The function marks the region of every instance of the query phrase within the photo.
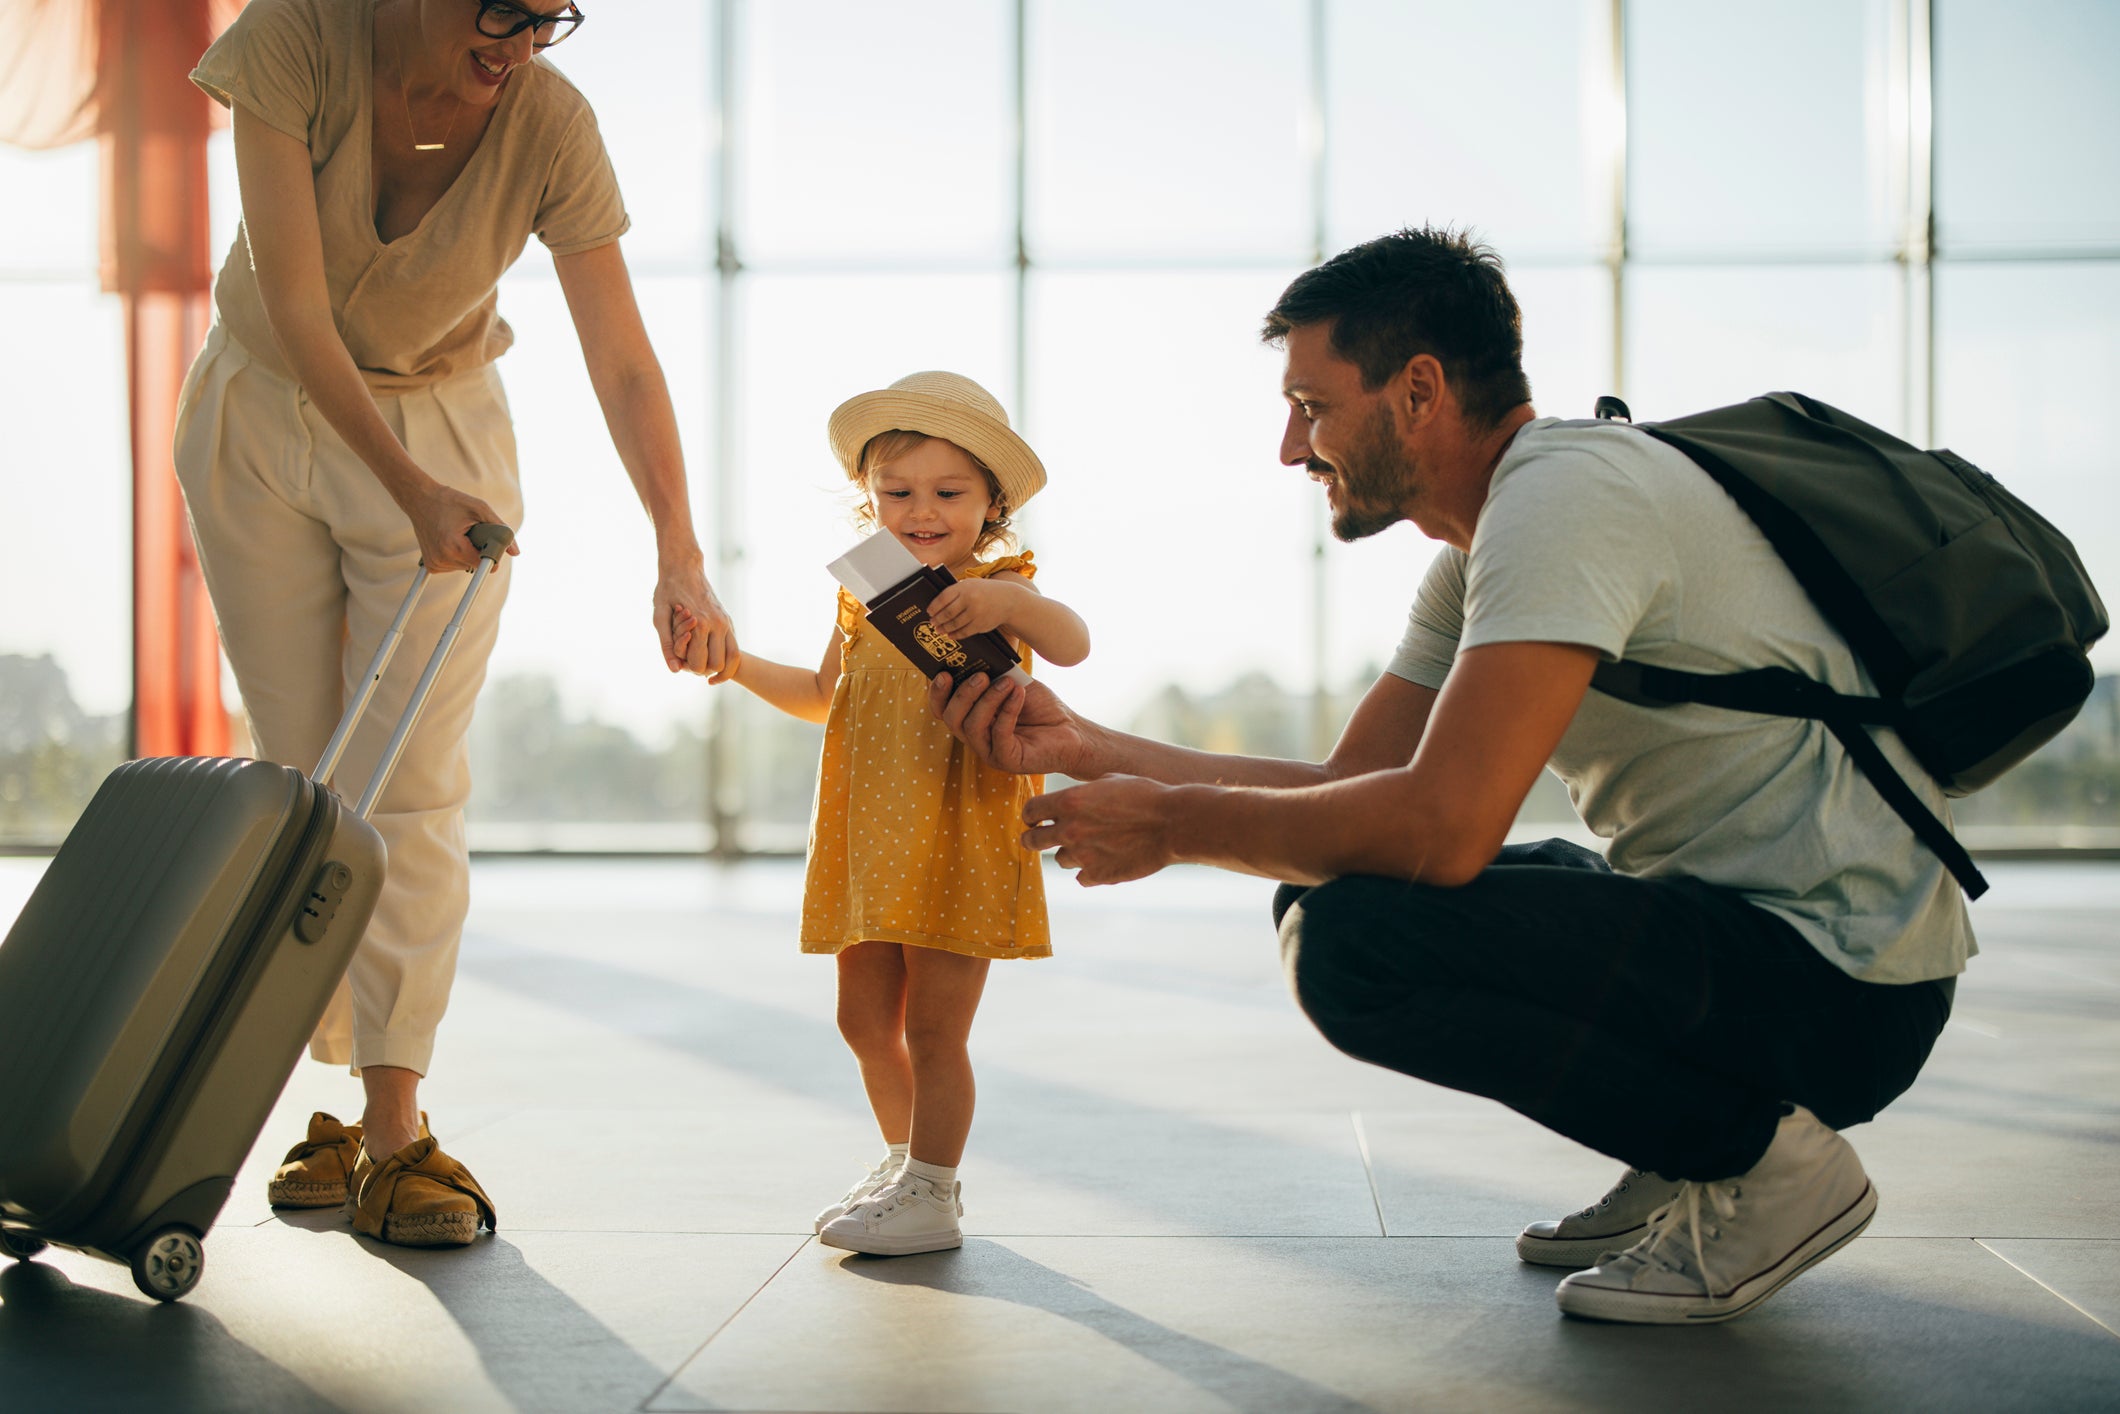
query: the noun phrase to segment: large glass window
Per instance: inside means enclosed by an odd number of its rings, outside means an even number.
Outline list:
[[[1528,0],[1506,10],[1435,0],[1335,0],[1324,15],[1328,65],[1324,89],[1327,246],[1334,250],[1403,226],[1431,223],[1472,227],[1517,266],[1527,262],[1600,257],[1613,237],[1620,110],[1612,90],[1611,5],[1605,0]]]
[[[807,260],[838,264],[998,262],[1010,253],[1013,156],[1012,27],[1008,7],[976,0],[889,6],[852,0],[778,0],[744,7],[745,40],[739,83],[736,228],[739,248],[749,264]]]
[[[1191,5],[1123,0],[1028,0],[1028,235],[1034,259],[1061,261],[1121,256],[1200,264],[1259,255],[1298,260],[1312,246],[1311,172],[1306,132],[1310,38],[1300,0],[1225,0],[1208,14]]]
[[[2120,82],[2120,8],[2106,0],[2032,0],[2000,6],[1985,0],[1938,0],[1934,7],[1936,180],[1935,199],[1939,243],[1945,254],[2104,250],[2109,256],[2120,249]]]
[[[1524,341],[1524,368],[1531,385],[1534,406],[1540,415],[1576,418],[1591,416],[1596,398],[1615,389],[1613,283],[1609,272],[1601,267],[1565,266],[1551,267],[1511,267],[1508,280],[1520,306]]]
[[[1893,267],[1881,263],[1861,266],[1647,266],[1630,270],[1627,279],[1627,368],[1631,410],[1640,418],[1666,417],[1736,402],[1776,389],[1792,388],[1830,402],[1888,431],[1904,431],[1901,282]]]
[[[474,792],[468,814],[471,842],[478,848],[704,848],[709,842],[704,738],[710,692],[703,680],[666,671],[650,611],[657,569],[653,531],[623,468],[586,371],[580,343],[548,253],[534,240],[502,285],[498,303],[518,338],[498,367],[510,396],[524,489],[523,553],[512,565],[511,595],[473,732]],[[713,331],[719,316],[714,264],[711,76],[714,58],[713,6],[603,7],[576,40],[549,56],[592,103],[633,223],[622,243],[646,326],[672,394],[699,533],[710,554],[714,541]],[[639,82],[642,55],[655,55],[658,82]]]
[[[703,4],[651,5],[595,5],[592,19],[570,42],[546,55],[592,103],[600,133],[613,160],[632,226],[623,245],[635,271],[679,268],[694,274],[713,266],[715,212],[713,164],[717,136],[711,80],[716,60],[716,6]],[[549,260],[534,241],[518,269],[549,270]]]
[[[1092,630],[1093,655],[1079,668],[1051,672],[1063,695],[1092,713],[1128,721],[1155,694],[1173,686],[1194,694],[1215,692],[1247,674],[1265,674],[1284,690],[1305,691],[1311,667],[1308,541],[1316,491],[1303,474],[1276,461],[1285,408],[1279,393],[1279,356],[1258,341],[1259,322],[1283,283],[1279,273],[1085,273],[1043,274],[1033,281],[1030,305],[1031,431],[1053,482],[1027,518],[1054,593],[1080,611]]]
[[[1888,0],[1783,0],[1770,11],[1669,0],[1631,0],[1626,7],[1629,183],[1626,224],[1631,252],[1644,258],[1673,255],[1883,257],[1892,254],[1899,236],[1890,101],[1893,92]]]
[[[1257,341],[1259,316],[1309,260],[1410,223],[1470,228],[1500,251],[1524,314],[1525,363],[1540,414],[1585,417],[1599,393],[1621,392],[1646,419],[1794,386],[1918,441],[1952,443],[2069,529],[2096,579],[2120,584],[2120,500],[2097,419],[2120,356],[2120,10],[2102,1],[1792,0],[1769,14],[1669,0],[1533,0],[1485,8],[1430,0],[1234,0],[1211,14],[1176,0],[715,0],[715,4],[600,7],[580,39],[550,56],[593,102],[635,223],[623,246],[677,407],[699,532],[747,649],[805,665],[825,651],[833,589],[822,567],[859,533],[823,424],[840,399],[925,367],[967,372],[999,395],[1051,467],[1052,487],[1020,520],[1051,590],[1084,611],[1097,647],[1086,665],[1050,676],[1086,712],[1197,745],[1301,754],[1322,750],[1390,653],[1434,545],[1408,526],[1351,546],[1332,541],[1315,488],[1279,463],[1279,355]],[[520,339],[502,366],[517,418],[528,509],[513,598],[476,731],[475,843],[794,849],[805,830],[818,733],[748,698],[663,671],[647,617],[654,544],[604,427],[550,261],[534,244],[500,296]],[[10,552],[0,556],[1,749],[51,751],[53,721],[113,757],[130,694],[125,573],[82,575],[44,525],[125,523],[127,463],[119,306],[95,289],[97,158],[87,145],[58,155],[0,152],[0,191],[37,216],[0,254],[0,316],[45,335],[0,355],[11,423],[0,466]],[[2100,646],[2101,707],[2032,767],[1960,808],[1969,829],[2081,830],[2120,793],[2120,729],[2109,730],[2120,648]],[[20,750],[0,770],[0,838],[46,830],[20,808],[30,777]],[[236,229],[227,135],[211,147],[217,251]]]
[[[124,329],[119,300],[101,293],[95,269],[99,189],[93,145],[49,153],[23,153],[0,147],[0,186],[12,211],[34,213],[0,250],[0,325],[18,335],[0,342],[0,381],[8,424],[0,446],[0,757],[0,844],[52,841],[66,832],[104,775],[124,757],[131,697],[130,470]]]
[[[2120,383],[2120,259],[2093,262],[1977,263],[1944,267],[1937,275],[1937,439],[1981,466],[2065,529],[2110,605],[2120,605],[2120,475],[2116,475],[2107,399]],[[2093,649],[2093,660],[2105,673],[2120,672],[2120,635],[2110,635]]]
[[[2120,495],[2099,414],[2120,371],[2120,88],[2120,10],[2099,0],[2048,0],[2000,8],[1970,0],[1938,0],[1934,13],[1935,222],[1940,263],[1934,273],[1934,426],[1936,438],[1992,472],[2068,533],[2110,606],[2120,587]],[[2111,635],[2091,652],[2101,678],[2083,714],[2029,762],[1980,794],[1956,804],[1956,818],[1970,843],[2027,846],[2120,844],[2120,654]]]
[[[610,835],[612,843],[702,845],[705,784],[698,740],[709,693],[702,679],[666,671],[650,609],[657,571],[654,535],[605,425],[558,282],[536,250],[536,264],[505,281],[501,304],[518,340],[500,365],[515,424],[525,506],[521,531],[523,553],[512,563],[510,596],[474,733],[473,837],[479,847],[560,847],[586,838],[558,827],[581,824],[656,826]],[[714,285],[701,275],[636,273],[635,286],[652,341],[672,390],[696,502],[707,496],[709,349]],[[704,536],[712,532],[711,505],[694,509]]]

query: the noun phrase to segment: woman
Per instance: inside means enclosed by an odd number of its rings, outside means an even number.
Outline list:
[[[421,560],[438,573],[476,565],[466,529],[483,520],[518,525],[522,508],[509,410],[493,363],[514,337],[496,312],[495,285],[534,233],[550,250],[615,447],[655,527],[659,563],[652,610],[666,665],[718,673],[735,647],[727,618],[707,582],[691,521],[675,417],[617,243],[629,224],[588,103],[537,51],[572,34],[582,14],[548,0],[253,0],[191,76],[232,112],[244,227],[216,282],[216,321],[183,391],[176,462],[221,630],[261,756],[312,767]],[[354,1205],[356,1230],[406,1246],[467,1244],[494,1212],[478,1184],[427,1135],[417,1096],[450,987],[469,890],[461,811],[469,790],[466,735],[508,583],[504,564],[472,613],[372,819],[389,847],[389,877],[371,926],[311,1053],[360,1074],[366,1103],[357,1127],[320,1114],[272,1180],[276,1206]],[[363,782],[416,677],[417,654],[384,682],[338,777]],[[456,595],[428,594],[405,636],[416,644],[435,640]],[[680,607],[705,623],[682,662],[671,634]]]

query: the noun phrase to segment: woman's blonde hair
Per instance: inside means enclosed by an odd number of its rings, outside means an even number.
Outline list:
[[[870,477],[880,469],[928,440],[942,440],[925,433],[902,429],[894,429],[877,434],[864,445],[851,478],[861,493],[856,512],[858,522],[872,528],[876,522],[870,490]],[[997,544],[1008,550],[1016,548],[1016,539],[1011,528],[1010,508],[994,473],[976,454],[959,447],[982,475],[989,495],[990,506],[1000,514],[984,526],[973,547],[973,555],[980,555]]]

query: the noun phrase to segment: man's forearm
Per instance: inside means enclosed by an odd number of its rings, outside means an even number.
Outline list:
[[[1178,859],[1300,884],[1315,884],[1350,875],[1374,875],[1447,885],[1465,883],[1491,860],[1495,851],[1437,810],[1423,807],[1408,771],[1387,771],[1290,791],[1192,784],[1165,796],[1169,846]]]
[[[1088,755],[1086,775],[1124,774],[1140,776],[1171,785],[1193,784],[1289,788],[1318,785],[1333,779],[1324,766],[1317,763],[1201,751],[1120,732],[1098,725],[1085,724],[1085,745]]]

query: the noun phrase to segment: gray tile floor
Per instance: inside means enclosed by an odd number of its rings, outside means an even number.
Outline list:
[[[962,1252],[880,1261],[817,1247],[806,1221],[869,1161],[875,1139],[831,1018],[830,966],[791,945],[799,869],[785,863],[481,862],[454,1007],[426,1096],[439,1134],[495,1194],[504,1225],[467,1252],[408,1252],[354,1239],[332,1214],[272,1215],[263,1178],[313,1108],[357,1109],[355,1082],[321,1066],[300,1067],[208,1246],[206,1279],[180,1306],[153,1307],[118,1268],[66,1252],[0,1270],[0,1409],[736,1411],[1379,1411],[1425,1409],[2120,1409],[2120,866],[1999,866],[1977,916],[1983,945],[1934,1060],[1913,1092],[1855,1138],[1883,1198],[1872,1232],[1747,1319],[1701,1330],[1630,1329],[1562,1320],[1551,1301],[1553,1275],[1514,1262],[1514,1229],[1596,1197],[1618,1168],[1498,1108],[1345,1060],[1316,1037],[1285,996],[1264,914],[1268,884],[1199,870],[1099,892],[1054,879],[1056,959],[996,968],[975,1039],[983,1106],[965,1167],[968,1241]],[[0,859],[0,921],[11,920],[42,864]]]

